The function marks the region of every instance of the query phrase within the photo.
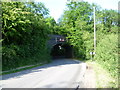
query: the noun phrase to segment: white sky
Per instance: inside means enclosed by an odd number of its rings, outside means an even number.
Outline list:
[[[57,21],[63,13],[63,11],[64,11],[67,0],[35,0],[35,1],[44,3],[46,8],[48,8],[50,12],[50,16],[51,16]],[[90,3],[90,4],[93,3],[97,3],[95,4],[99,5],[104,9],[109,9],[118,10],[118,4],[119,0],[84,0],[82,1],[86,1]]]

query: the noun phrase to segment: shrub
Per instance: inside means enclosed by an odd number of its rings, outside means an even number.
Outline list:
[[[96,51],[95,60],[99,63],[106,69],[108,70],[112,77],[113,76],[117,81],[118,75],[118,38],[117,34],[111,34],[104,36],[104,39],[101,39],[97,45]]]

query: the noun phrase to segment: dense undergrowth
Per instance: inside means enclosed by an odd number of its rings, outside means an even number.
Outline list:
[[[2,59],[3,58],[2,64],[2,68],[3,72],[5,70],[9,70],[20,67],[28,65],[32,65],[36,64],[49,62],[50,58],[49,54],[48,54],[46,49],[41,49],[36,52],[33,51],[32,53],[31,50],[26,49],[24,45],[21,49],[19,45],[18,48],[19,46],[19,50],[16,50],[15,46],[13,49],[13,46],[9,47],[6,46],[5,49],[3,46],[3,55]]]
[[[46,46],[47,44],[48,36],[47,36],[49,32],[48,29],[49,27],[47,26],[45,16],[49,15],[48,14],[48,11],[42,3],[26,2],[3,2],[2,5],[2,15],[3,19],[2,30],[2,68],[3,71],[8,70],[10,70],[18,67],[35,64],[38,63],[46,62],[50,60],[50,56],[48,52],[48,50]]]
[[[119,69],[118,65],[119,67],[118,62],[118,34],[109,34],[107,35],[106,35],[102,38],[104,39],[101,39],[97,45],[95,58],[94,58],[96,62],[100,64],[104,69],[108,71],[109,74],[113,77],[114,77],[114,80],[116,81],[112,82],[116,87],[118,84],[118,67]]]

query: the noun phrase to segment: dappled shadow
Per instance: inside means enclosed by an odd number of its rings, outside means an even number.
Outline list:
[[[19,78],[23,76],[24,75],[31,74],[37,72],[41,72],[44,70],[42,69],[47,69],[47,68],[59,66],[64,65],[74,64],[78,64],[82,62],[79,61],[70,59],[56,59],[58,60],[53,60],[51,63],[43,65],[44,66],[39,66],[31,69],[18,72],[10,74],[4,75],[2,76],[2,80],[4,80],[12,78]]]

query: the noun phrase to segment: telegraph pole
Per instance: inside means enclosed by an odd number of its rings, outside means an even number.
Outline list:
[[[91,58],[92,61],[93,58],[92,57],[95,56],[96,52],[96,28],[95,15],[95,7],[93,7],[93,11],[94,15],[93,13],[94,17],[94,51],[90,52]]]
[[[94,56],[96,52],[96,28],[95,15],[95,6],[94,9]]]

